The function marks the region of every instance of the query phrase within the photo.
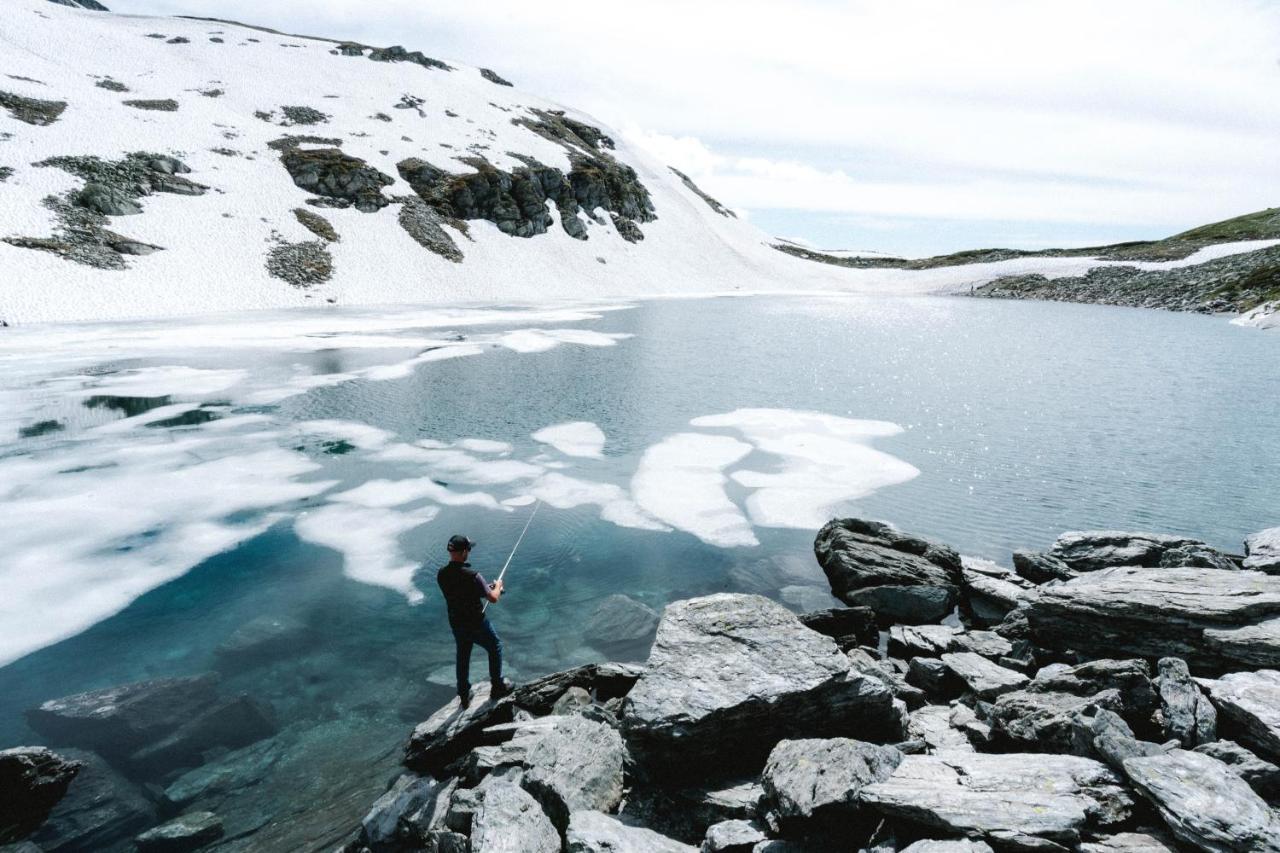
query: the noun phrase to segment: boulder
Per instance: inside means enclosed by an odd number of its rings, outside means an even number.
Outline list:
[[[1224,763],[1204,754],[1175,749],[1165,754],[1130,758],[1124,761],[1124,769],[1134,787],[1154,805],[1176,838],[1199,849],[1216,853],[1273,853],[1280,850],[1280,817],[1236,774]]]
[[[1099,838],[1080,845],[1080,853],[1178,853],[1172,841],[1163,835],[1150,832],[1128,832]]]
[[[568,827],[570,813],[581,810],[614,811],[622,799],[627,751],[621,736],[615,728],[579,715],[564,718],[530,747],[524,760],[526,769],[522,784],[542,805],[544,811],[562,833]]]
[[[969,622],[985,627],[999,624],[1008,613],[1035,596],[1034,585],[1020,577],[1010,570],[987,560],[963,557],[960,581],[961,591],[961,607]]]
[[[1256,672],[1239,672],[1229,674],[1219,679],[1201,681],[1224,722],[1228,723],[1236,732],[1239,740],[1270,760],[1280,761],[1280,670],[1261,670]]]
[[[916,657],[911,660],[905,679],[908,684],[921,690],[931,702],[945,702],[957,697],[963,688],[963,684],[953,674],[948,666],[939,658]]]
[[[1227,556],[1198,540],[1175,536],[1115,531],[1065,532],[1055,541],[1048,554],[1077,572],[1088,572],[1117,567],[1193,567],[1232,570],[1239,568]]]
[[[1119,568],[1098,570],[1063,583],[1045,586],[1027,609],[1028,623],[1038,646],[1101,657],[1119,654],[1153,658],[1172,656],[1184,658],[1194,672],[1215,672],[1247,665],[1280,666],[1280,577],[1254,572],[1196,568]]]
[[[909,660],[915,657],[938,657],[942,654],[956,650],[956,636],[960,633],[960,629],[946,625],[936,624],[934,625],[895,625],[890,628],[887,648],[890,656],[904,660]]]
[[[875,647],[879,645],[879,632],[874,611],[866,607],[843,607],[826,609],[808,612],[800,615],[800,621],[808,628],[833,638],[841,650],[847,651],[860,645]]]
[[[442,786],[433,778],[407,773],[400,775],[389,789],[376,801],[361,822],[361,841],[375,851],[391,847],[404,840],[408,840],[409,833],[408,820],[426,806],[435,802]]]
[[[518,706],[535,714],[549,714],[556,702],[571,687],[580,687],[592,694],[601,703],[626,696],[645,669],[642,665],[610,662],[588,664],[544,676],[516,687],[511,698]]]
[[[394,183],[394,179],[358,158],[347,155],[337,148],[303,148],[292,146],[285,149],[281,155],[281,162],[299,188],[316,195],[349,201],[361,212],[375,212],[391,202],[382,195],[383,188]]]
[[[1226,764],[1229,768],[1243,779],[1261,796],[1271,802],[1280,797],[1280,767],[1259,757],[1247,749],[1232,741],[1221,740],[1199,745],[1193,751],[1211,756]]]
[[[847,518],[832,520],[820,530],[815,541],[815,554],[830,583],[833,594],[848,605],[872,607],[882,624],[902,623],[919,624],[939,621],[951,612],[958,598],[961,570],[960,556],[949,547],[904,534],[883,523]]]
[[[927,698],[923,690],[908,683],[903,675],[896,670],[891,661],[880,661],[861,648],[847,650],[846,655],[854,669],[861,673],[881,680],[891,691],[894,697],[903,701],[908,708],[918,708],[926,703]]]
[[[1015,551],[1012,556],[1015,572],[1021,577],[1035,584],[1040,584],[1058,580],[1069,580],[1079,573],[1056,557],[1047,554],[1027,551]]]
[[[1024,687],[1030,679],[1021,673],[1000,666],[973,652],[943,653],[941,660],[954,676],[964,683],[971,692],[981,699],[990,701],[1002,694]]]
[[[64,796],[30,840],[38,846],[52,851],[75,850],[94,851],[116,850],[121,841],[155,823],[156,810],[139,789],[112,769],[103,759],[94,753],[73,749],[63,750],[63,756],[84,765]]]
[[[908,728],[908,737],[923,740],[933,754],[945,754],[953,752],[971,753],[975,749],[966,733],[951,724],[952,708],[944,705],[927,705],[911,712]]]
[[[1280,527],[1274,527],[1248,536],[1244,541],[1245,555],[1243,565],[1245,569],[1259,571],[1270,574],[1280,574]]]
[[[1102,659],[1075,665],[1056,664],[1040,669],[1026,688],[1032,692],[1051,692],[1068,693],[1078,696],[1092,696],[1107,690],[1118,690],[1126,713],[1139,720],[1147,717],[1157,709],[1159,701],[1156,689],[1150,678],[1150,668],[1145,661],[1138,659],[1121,660]]]
[[[634,658],[644,659],[659,622],[659,615],[650,608],[630,597],[622,594],[613,594],[605,598],[594,608],[584,627],[584,638],[587,643],[615,658],[621,659]]]
[[[799,824],[806,830],[815,829],[814,822],[848,831],[849,824],[859,815],[858,794],[865,785],[887,779],[901,761],[904,755],[892,746],[882,746],[846,738],[782,740],[770,754],[761,778],[764,794],[762,805],[769,823],[777,829]]]
[[[1079,696],[1068,693],[1024,690],[1005,693],[990,707],[989,720],[996,738],[1021,750],[1057,752],[1086,756],[1093,754],[1092,735],[1082,734],[1080,717],[1093,717],[1099,710],[1122,711],[1123,705],[1118,691],[1106,690],[1092,696]]]
[[[673,840],[648,829],[626,825],[615,818],[593,811],[580,811],[572,814],[566,835],[565,850],[569,853],[695,853],[697,848]],[[473,837],[473,849],[480,850],[488,849],[475,846]]]
[[[75,200],[78,205],[106,216],[136,215],[142,213],[143,208],[129,193],[120,187],[89,181],[77,195]]]
[[[625,823],[643,825],[673,839],[689,844],[701,844],[710,826],[727,821],[755,821],[759,815],[763,792],[762,786],[754,779],[716,783],[703,787],[676,787],[642,784],[630,787],[620,817]]]
[[[54,743],[86,748],[108,757],[124,757],[171,734],[209,709],[217,700],[217,676],[211,673],[194,677],[158,679],[86,692],[48,701],[26,712],[26,719],[31,728]]]
[[[63,797],[83,766],[79,762],[68,760],[43,747],[18,747],[0,751],[0,844],[15,842],[26,837],[36,830]]]
[[[622,720],[627,739],[638,758],[653,772],[723,773],[759,767],[776,742],[789,736],[835,736],[853,734],[872,740],[896,740],[900,735],[892,694],[881,680],[857,672],[831,639],[805,628],[786,608],[758,595],[720,594],[668,604],[659,626],[647,668],[627,697]]]
[[[474,814],[471,827],[471,849],[488,853],[560,853],[561,841],[559,833],[531,795],[516,785],[501,781],[484,789]]]
[[[552,707],[551,714],[555,716],[566,716],[591,706],[592,702],[590,694],[583,688],[574,686],[568,689],[555,703]]]
[[[157,778],[175,769],[198,766],[203,762],[203,753],[214,748],[236,749],[273,735],[277,729],[271,708],[245,695],[219,700],[206,710],[197,714],[168,736],[138,750],[129,756],[128,763],[133,772],[139,776]]]
[[[887,780],[863,787],[861,800],[887,817],[930,830],[982,840],[1007,849],[1044,849],[1045,840],[1066,846],[1078,844],[1083,836],[1121,823],[1129,817],[1133,803],[1117,776],[1102,763],[1076,756],[974,753],[939,756],[906,756]]]
[[[224,832],[222,821],[215,814],[208,812],[194,812],[180,816],[137,836],[135,842],[139,853],[188,853],[210,844],[223,836]]]
[[[1186,749],[1216,740],[1217,713],[1210,701],[1193,681],[1185,662],[1177,658],[1163,658],[1158,663],[1159,675],[1156,683],[1160,703],[1159,718],[1164,738],[1176,740]]]
[[[473,687],[471,703],[464,709],[456,697],[415,728],[404,750],[404,765],[418,773],[439,774],[449,764],[484,741],[483,733],[488,726],[512,721],[515,706],[511,695],[504,697],[497,702],[489,701],[490,684],[482,683]],[[499,740],[511,739],[509,732]]]
[[[720,822],[708,827],[705,837],[700,849],[700,853],[751,853],[756,844],[766,841],[767,837],[759,825],[753,822],[744,820],[730,820]]]

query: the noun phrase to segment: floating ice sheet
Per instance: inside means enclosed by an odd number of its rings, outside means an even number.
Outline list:
[[[666,530],[670,529],[647,513],[619,485],[578,479],[556,472],[550,472],[531,485],[530,491],[533,497],[555,508],[566,509],[584,505],[598,505],[601,510],[601,518],[621,527],[651,530]]]
[[[680,432],[646,449],[631,483],[632,494],[637,504],[653,516],[677,529],[691,533],[709,544],[726,547],[758,545],[757,540],[746,518],[726,493],[724,469],[746,456],[753,447],[732,437]]]
[[[409,531],[433,520],[439,512],[439,508],[428,506],[409,512],[370,508],[353,504],[335,503],[300,514],[295,523],[295,530],[299,537],[309,542],[339,551],[344,557],[344,574],[356,581],[386,587],[402,593],[412,602],[422,601],[423,595],[411,582],[419,564],[405,557],[399,543],[400,537]]]
[[[602,458],[606,438],[602,430],[594,422],[578,421],[549,426],[532,434],[534,440],[551,446],[565,455],[592,458]]]

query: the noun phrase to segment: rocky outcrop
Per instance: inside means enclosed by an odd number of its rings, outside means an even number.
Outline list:
[[[830,583],[833,594],[849,605],[871,607],[884,625],[896,622],[911,624],[935,622],[949,614],[958,600],[961,566],[960,555],[946,546],[901,533],[884,523],[848,518],[831,521],[819,532],[815,541],[815,554]]]
[[[327,282],[332,276],[334,268],[333,259],[325,241],[286,242],[281,240],[269,249],[265,258],[265,267],[269,275],[286,282],[295,287],[305,289]]]
[[[18,747],[0,751],[0,844],[15,842],[28,836],[39,827],[62,798],[82,767],[80,763],[65,759],[44,747]]]
[[[832,640],[804,627],[788,610],[766,598],[750,595],[723,594],[671,604],[664,612],[645,672],[628,695],[622,720],[628,741],[649,770],[659,773],[728,772],[736,767],[758,767],[775,744],[784,737],[857,735],[867,739],[894,739],[900,729],[889,689],[881,681],[856,672]]]
[[[512,87],[513,84],[490,69],[481,67],[480,72],[482,77],[486,80],[499,86]]]
[[[46,126],[56,122],[68,106],[67,102],[45,100],[27,97],[8,92],[0,91],[0,107],[5,108],[14,119],[31,125]]]
[[[179,108],[179,103],[173,99],[129,99],[121,102],[126,106],[145,111],[176,112]]]
[[[1068,846],[1078,844],[1086,834],[1121,825],[1132,813],[1132,800],[1116,775],[1101,763],[1082,757],[1014,754],[994,755],[978,754],[952,754],[944,757],[907,755],[888,779],[862,788],[861,800],[884,815],[934,831],[980,839],[1006,849],[1044,849],[1045,840]]]
[[[1166,754],[1130,758],[1124,761],[1124,769],[1135,788],[1155,806],[1175,837],[1197,849],[1219,853],[1272,853],[1280,850],[1280,817],[1236,774],[1223,763],[1207,755],[1175,749]]]
[[[393,183],[394,179],[358,158],[346,154],[337,148],[302,148],[299,144],[283,149],[280,160],[297,187],[324,198],[332,199],[366,213],[375,212],[391,202],[382,193],[383,188]]]
[[[736,214],[700,189],[689,176],[674,167],[668,166],[672,173],[676,175],[687,188],[701,199],[716,213],[729,218],[736,218]]]
[[[1091,657],[1118,653],[1153,658],[1175,656],[1184,659],[1193,671],[1211,672],[1244,666],[1280,666],[1280,578],[1255,572],[1199,568],[1140,568],[1118,567],[1090,572],[1060,584],[1042,587],[1039,596],[1028,607],[1027,618],[1037,644],[1051,649],[1068,650]]]
[[[1046,556],[1061,562],[1076,572],[1087,572],[1120,566],[1137,567],[1195,567],[1231,570],[1239,567],[1230,558],[1200,541],[1183,537],[1153,534],[1109,531],[1065,532],[1055,542]]]
[[[620,734],[611,726],[577,714],[561,720],[548,732],[533,743],[523,761],[526,768],[522,784],[542,805],[544,811],[561,832],[567,829],[571,813],[582,810],[614,811],[622,799],[627,751]]]
[[[397,220],[402,229],[421,246],[451,262],[460,263],[463,259],[463,254],[452,237],[442,226],[443,221],[434,208],[417,198],[406,198],[402,202]]]

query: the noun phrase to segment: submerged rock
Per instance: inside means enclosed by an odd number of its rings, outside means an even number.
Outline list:
[[[1280,666],[1280,577],[1255,572],[1197,568],[1120,568],[1101,569],[1059,584],[1042,587],[1039,597],[1027,607],[1028,622],[1037,644],[1051,649],[1070,650],[1090,656],[1131,655],[1155,658],[1170,656],[1184,658],[1193,671],[1218,671],[1242,666]]]
[[[720,594],[668,605],[661,620],[647,668],[628,696],[623,713],[624,731],[633,750],[651,771],[708,774],[758,766],[776,743],[784,737],[857,735],[869,739],[895,740],[901,731],[889,689],[879,680],[856,672],[832,640],[807,629],[783,606],[757,595]]]
[[[862,801],[890,818],[936,831],[978,839],[1009,849],[1044,849],[1045,840],[1069,846],[1078,844],[1083,836],[1121,823],[1129,817],[1133,804],[1114,772],[1092,759],[1070,756],[1011,754],[954,754],[945,756],[906,756],[888,779],[862,788]]]
[[[222,837],[224,832],[222,822],[215,814],[208,812],[194,812],[173,819],[138,836],[135,841],[139,853],[187,853],[205,846]]]
[[[36,830],[63,797],[83,765],[78,762],[65,759],[45,747],[18,747],[0,751],[0,845],[14,842],[26,837]]]
[[[643,657],[656,632],[659,620],[658,614],[649,607],[623,594],[613,594],[602,600],[591,613],[584,628],[584,639],[591,645],[612,656],[619,658],[630,656]]]
[[[695,853],[697,848],[677,842],[646,828],[628,826],[610,816],[594,811],[579,811],[572,815],[566,835],[565,850],[569,853]]]
[[[949,547],[904,534],[883,523],[847,518],[830,521],[818,534],[814,546],[817,559],[827,576],[833,593],[848,605],[872,607],[882,623],[918,624],[938,621],[950,613],[958,600],[961,566],[960,556]]]
[[[84,765],[63,798],[31,839],[38,847],[52,851],[100,851],[119,850],[133,834],[155,823],[156,810],[140,790],[115,771],[97,754],[69,748],[64,756]]]
[[[1280,818],[1243,780],[1223,763],[1207,755],[1175,749],[1166,754],[1131,758],[1124,761],[1124,768],[1132,783],[1157,809],[1173,834],[1182,841],[1199,849],[1219,853],[1272,853],[1280,850]]]

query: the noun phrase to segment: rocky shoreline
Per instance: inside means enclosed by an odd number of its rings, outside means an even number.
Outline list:
[[[1047,552],[1016,552],[1008,569],[876,522],[837,518],[816,535],[814,554],[842,606],[798,615],[762,595],[722,593],[671,603],[662,613],[647,662],[586,664],[526,682],[495,703],[481,686],[467,709],[453,701],[416,726],[402,750],[402,768],[340,849],[341,853],[412,853],[416,851],[683,851],[777,853],[862,850],[889,853],[940,851],[1280,851],[1280,527],[1251,536],[1238,556],[1183,537],[1111,532],[1066,533]],[[197,767],[163,789],[169,810],[121,802],[120,771],[157,779],[199,762],[198,752],[258,754],[275,724],[250,698],[219,696],[217,679],[198,677],[129,685],[45,702],[27,718],[62,756],[39,746],[0,751],[0,843],[34,839],[4,850],[129,849],[168,851],[219,849],[227,841],[219,814],[182,809],[185,788],[232,783]],[[78,831],[75,842],[39,826],[48,822]]]

